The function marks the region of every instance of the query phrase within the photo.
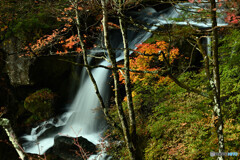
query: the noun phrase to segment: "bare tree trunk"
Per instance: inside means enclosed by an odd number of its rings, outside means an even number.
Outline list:
[[[129,112],[130,126],[130,136],[133,144],[134,150],[134,152],[136,159],[140,160],[142,159],[141,154],[141,153],[138,146],[137,145],[137,140],[136,125],[136,121],[134,108],[133,103],[131,87],[130,74],[130,67],[129,56],[129,52],[127,38],[127,29],[126,24],[123,19],[123,14],[122,7],[124,3],[122,0],[119,0],[119,6],[118,10],[119,18],[119,23],[123,41],[124,55],[124,68],[126,69],[124,73],[125,81],[125,88],[127,99],[127,104]]]
[[[212,34],[213,38],[212,39],[213,57],[213,79],[211,83],[213,90],[213,96],[214,104],[213,108],[215,119],[214,117],[215,121],[214,123],[217,131],[218,136],[219,148],[219,153],[225,152],[224,151],[224,145],[223,126],[223,120],[221,111],[220,98],[220,77],[219,73],[218,48],[218,33],[217,29],[216,10],[216,4],[215,0],[211,0],[211,10],[212,28]],[[218,159],[219,160],[223,160],[223,156],[219,156]]]
[[[119,0],[119,10],[118,8],[119,20],[120,28],[122,36],[123,41],[124,55],[124,68],[126,69],[125,72],[125,87],[127,98],[127,103],[129,111],[130,125],[130,134],[132,139],[135,145],[136,141],[136,122],[134,109],[133,104],[131,87],[130,76],[130,69],[129,56],[129,52],[127,38],[127,33],[126,24],[123,19],[122,16],[123,10],[122,12],[122,7],[123,3],[122,0]]]
[[[209,67],[210,63],[209,62],[209,58],[207,53],[203,47],[200,41],[200,38],[196,38],[196,41],[199,48],[200,52],[202,55],[204,59],[204,66],[206,75],[209,81],[211,80],[210,68]]]
[[[7,134],[9,138],[9,139],[13,145],[13,146],[17,152],[20,158],[20,159],[25,160],[28,158],[24,155],[26,154],[24,153],[22,148],[21,148],[19,143],[13,130],[8,119],[4,118],[0,118],[0,125],[3,127]]]
[[[76,18],[77,29],[79,41],[80,41],[80,45],[82,50],[83,55],[84,65],[86,68],[88,74],[94,86],[95,92],[98,98],[102,109],[106,119],[107,119],[107,122],[111,124],[114,127],[121,131],[122,131],[120,127],[116,124],[110,116],[109,116],[107,107],[105,106],[104,101],[101,95],[96,82],[95,78],[93,76],[89,66],[87,58],[87,54],[84,42],[81,34],[80,25],[81,24],[80,22],[78,10],[78,1],[76,0],[74,1],[76,2],[70,1],[71,3],[74,7]]]
[[[105,0],[101,0],[103,16],[102,22],[103,26],[104,38],[104,43],[111,61],[113,68],[112,70],[113,74],[114,82],[115,100],[116,105],[118,109],[118,113],[121,123],[123,131],[126,144],[129,151],[130,156],[132,160],[136,160],[133,146],[130,136],[129,129],[126,117],[125,116],[119,96],[119,78],[117,65],[116,60],[116,56],[113,52],[110,46],[109,42],[107,24],[108,22],[107,17],[108,17],[107,13]]]

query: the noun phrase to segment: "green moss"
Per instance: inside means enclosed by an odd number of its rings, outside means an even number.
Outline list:
[[[42,89],[40,90],[39,90],[27,97],[24,102],[24,108],[33,114],[32,117],[30,117],[28,121],[33,120],[37,120],[37,119],[41,120],[50,118],[53,114],[54,109],[53,108],[54,96],[55,96],[53,92],[49,89]]]
[[[143,158],[147,160],[168,159],[214,159],[208,155],[212,151],[218,152],[218,140],[216,131],[213,125],[211,100],[193,93],[189,93],[172,82],[167,79],[159,83],[150,77],[145,77],[145,78],[135,83],[133,89],[133,100],[136,113],[137,125],[137,133],[139,137],[138,142],[138,146],[142,151]],[[239,152],[240,140],[240,134],[239,130],[240,125],[239,116],[239,91],[239,75],[233,73],[240,68],[239,67],[231,68],[225,66],[227,65],[222,64],[222,74],[221,78],[222,82],[222,105],[225,125],[224,130],[226,152]],[[179,76],[179,80],[195,88],[201,89],[209,93],[208,81],[207,81],[203,71],[197,72],[187,72]],[[128,153],[127,148],[123,145],[117,147],[113,145],[109,152],[117,159],[128,159],[128,155],[123,153]],[[108,132],[117,137],[116,139],[124,139],[117,131],[113,130]],[[112,109],[111,113],[116,121],[118,121],[116,109]],[[126,113],[127,111],[124,101],[123,105]]]

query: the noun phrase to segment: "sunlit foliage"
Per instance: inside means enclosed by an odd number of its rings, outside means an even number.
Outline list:
[[[133,56],[131,57],[130,62],[130,68],[134,70],[147,71],[153,71],[162,70],[161,65],[162,67],[165,62],[164,61],[166,61],[170,64],[172,64],[173,63],[175,59],[177,59],[180,53],[178,48],[170,47],[168,43],[164,41],[156,41],[152,43],[144,43],[138,44]],[[137,81],[137,80],[141,80],[149,76],[151,76],[157,79],[161,82],[165,77],[160,76],[156,74],[146,73],[139,73],[131,72],[130,75],[133,83]],[[124,79],[122,75],[120,75],[120,80],[123,80],[124,83]],[[164,56],[166,59],[164,60]]]

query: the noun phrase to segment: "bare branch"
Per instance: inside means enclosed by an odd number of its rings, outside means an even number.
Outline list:
[[[26,160],[27,158],[24,152],[23,153],[23,149],[21,148],[16,136],[12,128],[8,119],[4,118],[0,118],[0,124],[4,129],[6,132],[8,136],[10,141],[11,141],[13,146],[17,152],[19,156],[22,160]]]
[[[180,87],[185,89],[189,92],[193,92],[198,94],[204,97],[210,98],[209,97],[209,95],[208,94],[196,89],[192,88],[181,82],[169,72],[168,74],[169,78],[170,78]],[[167,60],[164,53],[163,53],[161,50],[164,60],[165,63],[170,70],[171,66]]]

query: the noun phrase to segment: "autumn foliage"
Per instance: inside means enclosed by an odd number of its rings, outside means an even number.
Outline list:
[[[224,19],[226,23],[231,24],[238,24],[240,20],[240,18],[239,14],[240,8],[239,6],[240,0],[218,0],[217,2],[217,6],[213,10],[221,14],[220,16],[224,15],[225,19]],[[205,3],[205,1],[201,0],[187,0],[191,3]],[[198,12],[205,12],[205,9],[202,8],[197,11]],[[209,2],[211,1],[209,0],[208,0]],[[224,9],[223,7],[224,5]]]
[[[77,34],[76,28],[76,24],[75,9],[72,5],[67,6],[69,7],[64,8],[56,19],[60,23],[62,23],[62,26],[52,31],[52,34],[43,36],[34,43],[30,43],[24,47],[24,52],[28,53],[23,56],[38,56],[44,54],[44,50],[49,50],[51,47],[51,53],[54,54],[62,55],[70,53],[80,53],[82,50],[79,45],[79,38]],[[86,45],[87,49],[90,49],[96,45],[90,40],[94,34],[98,33],[103,31],[103,27],[101,23],[102,16],[98,9],[102,9],[95,6],[97,4],[83,1],[79,1],[79,5],[77,9],[79,11],[80,15],[79,19],[83,18],[84,23],[95,23],[88,25],[87,29],[81,28],[83,41]],[[109,28],[115,29],[119,29],[118,25],[112,22],[108,22]],[[88,11],[91,10],[91,12]],[[95,41],[96,37],[94,40]]]
[[[179,54],[179,50],[178,48],[170,47],[168,43],[164,41],[157,41],[154,43],[143,43],[139,44],[136,46],[137,48],[133,54],[133,55],[130,60],[130,69],[144,71],[154,71],[161,70],[161,66],[162,66],[164,62],[163,53],[168,63],[172,64],[177,57],[178,59]],[[145,73],[140,73],[130,72],[131,79],[133,83],[137,81],[138,80],[142,80],[146,77],[151,73],[143,74]],[[165,78],[157,74],[155,74],[151,76],[153,76],[161,81]],[[120,80],[124,83],[124,79],[121,73],[120,75]]]

